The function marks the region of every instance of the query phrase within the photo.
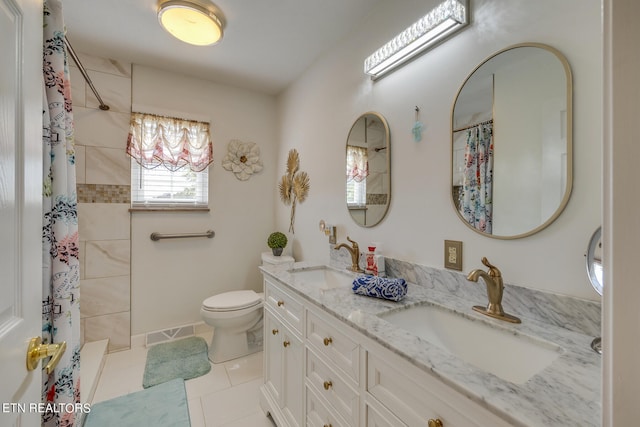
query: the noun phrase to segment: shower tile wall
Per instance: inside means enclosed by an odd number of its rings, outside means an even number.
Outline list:
[[[76,160],[80,245],[81,276],[80,287],[82,341],[89,342],[109,338],[109,352],[130,348],[130,212],[130,163],[125,151],[131,107],[131,64],[80,54],[80,59],[104,102],[111,108],[107,111],[99,110],[99,103],[77,67],[70,58],[71,85],[75,130]]]

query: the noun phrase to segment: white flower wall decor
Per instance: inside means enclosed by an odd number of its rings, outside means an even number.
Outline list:
[[[244,142],[237,140],[231,140],[228,145],[228,151],[222,162],[222,167],[226,170],[231,171],[235,174],[236,178],[243,181],[247,180],[255,173],[260,172],[263,168],[263,164],[260,158],[260,149],[254,142]]]

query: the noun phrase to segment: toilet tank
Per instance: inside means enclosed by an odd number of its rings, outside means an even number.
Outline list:
[[[293,257],[284,255],[278,256],[273,255],[271,252],[262,252],[262,265],[281,265],[287,268],[292,268],[295,261]]]

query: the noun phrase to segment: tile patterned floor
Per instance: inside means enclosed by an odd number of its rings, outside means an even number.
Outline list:
[[[274,423],[265,416],[259,405],[259,388],[263,380],[262,351],[246,357],[219,364],[212,364],[212,369],[208,374],[185,382],[192,427],[275,427]],[[137,391],[142,390],[142,381],[146,359],[147,347],[133,347],[132,349],[108,354],[96,390],[92,404]]]

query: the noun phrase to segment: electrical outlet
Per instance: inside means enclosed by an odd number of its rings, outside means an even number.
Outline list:
[[[444,264],[445,268],[462,271],[463,267],[462,241],[444,240]]]

